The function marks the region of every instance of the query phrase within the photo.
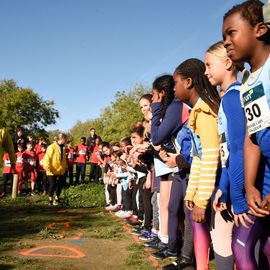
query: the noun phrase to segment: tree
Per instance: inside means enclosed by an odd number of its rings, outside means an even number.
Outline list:
[[[115,96],[115,101],[109,106],[105,108],[101,114],[102,126],[103,126],[102,133],[102,138],[107,141],[112,142],[118,142],[121,138],[126,136],[130,136],[130,130],[133,125],[137,122],[142,120],[142,115],[139,106],[139,100],[142,95],[146,93],[149,93],[149,89],[144,88],[143,86],[137,85],[133,90],[126,92],[122,91],[117,92]]]
[[[110,106],[108,106],[103,109],[99,118],[94,119],[83,122],[78,121],[70,131],[70,133],[74,139],[74,143],[78,143],[81,136],[89,137],[89,130],[91,127],[95,128],[97,134],[101,137],[103,141],[114,142],[118,142],[121,138],[126,136],[130,136],[130,130],[133,125],[138,121],[142,121],[142,115],[138,103],[141,96],[146,93],[150,93],[150,90],[140,85],[137,85],[131,90],[127,92],[123,91],[118,91],[115,96],[115,101],[112,102]]]
[[[46,126],[56,123],[56,119],[59,115],[58,111],[54,107],[54,101],[48,100],[44,100],[36,93],[32,89],[28,88],[24,88],[18,87],[16,83],[12,80],[4,80],[0,82],[0,126],[5,127],[14,132],[17,127],[23,127],[27,130],[31,130],[32,133],[36,135],[44,135]]]

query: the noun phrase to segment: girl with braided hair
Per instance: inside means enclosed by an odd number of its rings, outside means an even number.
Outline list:
[[[196,270],[202,270],[208,269],[210,244],[211,240],[210,236],[209,227],[205,221],[209,221],[206,209],[208,208],[210,199],[215,188],[216,181],[219,162],[219,143],[217,119],[217,115],[219,107],[220,98],[216,88],[212,86],[205,75],[205,66],[203,62],[198,59],[188,59],[179,65],[176,69],[173,76],[175,84],[175,96],[182,101],[188,104],[192,109],[189,120],[189,126],[192,136],[192,153],[193,157],[187,190],[185,198],[186,206],[189,210],[188,214],[190,223],[192,227],[194,243],[194,248],[196,259]]]

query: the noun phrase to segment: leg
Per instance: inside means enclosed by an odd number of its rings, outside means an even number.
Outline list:
[[[153,212],[153,219],[152,224],[153,222],[153,230],[154,228],[157,232],[159,229],[159,209],[157,201],[157,192],[154,192],[152,196],[151,201]]]
[[[80,165],[78,162],[76,165],[76,176],[75,185],[78,185],[79,183],[80,173],[81,172],[80,168],[81,170]]]
[[[208,269],[209,259],[210,241],[211,243],[210,235],[208,227],[206,223],[197,223],[193,221],[191,212],[189,212],[189,221],[192,227],[194,242],[194,249],[196,260],[196,269],[199,270],[206,270]]]
[[[69,179],[69,185],[73,185],[73,165],[69,165],[68,167]]]
[[[255,246],[262,233],[262,228],[259,223],[258,218],[257,220],[254,216],[248,215],[254,222],[254,224],[250,225],[248,229],[244,228],[240,223],[239,227],[234,226],[232,246],[232,250],[234,255],[236,265],[238,270],[256,270],[258,269],[254,251],[255,250]]]
[[[183,199],[183,192],[182,188],[181,181],[177,179],[174,179],[172,183],[169,202],[168,211],[168,221],[169,219],[168,227],[168,231],[169,239],[168,246],[170,250],[175,251],[177,248],[177,238],[179,227],[179,215],[180,211],[181,203]]]
[[[65,180],[64,175],[61,175],[57,177],[56,192],[56,196],[59,201],[61,193],[61,192],[65,182],[63,181]]]
[[[169,179],[165,181],[160,180],[160,197],[159,201],[160,209],[160,223],[161,227],[160,234],[162,238],[163,236],[163,241],[168,242],[168,210],[170,194],[172,183],[172,178],[171,180],[169,176]]]
[[[227,219],[224,217],[228,216],[228,211],[226,210],[222,212],[215,212],[212,208],[212,227],[210,231],[215,255],[216,264],[218,269],[226,269],[230,270],[230,269],[234,270],[234,259],[231,247],[232,241],[233,219]]]
[[[84,183],[85,179],[86,164],[82,163],[81,166],[81,182]]]
[[[49,199],[51,203],[53,201],[53,197],[56,184],[56,180],[57,176],[51,175],[49,177],[48,175],[49,189]]]
[[[152,195],[150,187],[149,189],[145,189],[143,190],[143,194],[144,212],[144,224],[145,228],[150,229],[151,229],[152,212],[151,197]]]

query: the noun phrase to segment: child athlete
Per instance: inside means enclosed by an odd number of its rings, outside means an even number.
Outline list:
[[[220,99],[218,93],[214,87],[212,87],[205,75],[205,67],[204,63],[197,59],[188,59],[178,66],[174,72],[175,90],[175,96],[179,99],[188,104],[192,109],[189,120],[189,125],[192,135],[192,141],[193,145],[192,150],[193,157],[188,185],[185,198],[187,207],[190,211],[189,214],[193,232],[195,256],[196,256],[196,270],[202,270],[208,269],[210,240],[210,236],[209,229],[205,221],[209,221],[206,214],[206,209],[215,187],[216,177],[219,160],[219,146],[217,120],[217,115]]]
[[[230,188],[230,195],[233,207],[235,223],[238,227],[239,220],[244,226],[252,222],[247,215],[248,210],[245,197],[244,188],[244,170],[243,149],[245,134],[245,118],[243,109],[240,100],[240,93],[241,85],[237,80],[237,76],[238,70],[243,70],[243,65],[235,65],[227,55],[223,42],[217,42],[208,49],[205,56],[206,75],[213,86],[220,86],[220,92],[223,96],[218,115],[219,135],[221,140],[220,149],[222,168],[221,178],[218,191],[217,191],[213,206],[216,211],[215,216],[215,221],[216,229],[211,233],[217,233],[217,238],[212,234],[212,238],[216,259],[217,269],[233,269],[234,265],[234,260],[231,247],[233,222],[224,218],[227,211],[226,204],[218,203],[218,199],[223,195],[227,194],[228,185]],[[237,118],[237,128],[235,128],[235,122]],[[226,198],[222,198],[222,202],[226,202]]]
[[[263,169],[259,168],[260,159],[262,154],[266,161],[266,170],[269,170],[270,160],[270,111],[269,107],[270,103],[270,81],[269,77],[270,65],[270,61],[269,30],[264,22],[262,10],[263,4],[259,1],[247,1],[234,7],[224,15],[223,30],[224,45],[227,51],[228,56],[234,61],[245,61],[251,66],[251,74],[242,86],[242,97],[246,119],[246,133],[244,147],[245,186],[247,203],[251,214],[250,218],[253,220],[254,224],[250,225],[248,230],[242,230],[235,236],[237,239],[233,248],[238,253],[235,257],[238,269],[258,269],[254,254],[254,247],[259,238],[261,239],[262,248],[270,264],[270,240],[269,235],[270,217],[269,219],[270,207],[270,178],[266,175],[263,181],[256,181],[257,174],[264,173]],[[264,186],[260,190],[258,186]]]

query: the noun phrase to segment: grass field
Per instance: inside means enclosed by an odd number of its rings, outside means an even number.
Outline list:
[[[152,260],[150,254],[139,241],[130,235],[130,228],[121,221],[103,210],[104,198],[103,186],[99,184],[84,184],[64,190],[62,198],[64,206],[49,208],[47,196],[26,196],[18,197],[14,200],[9,196],[0,200],[0,269],[24,269],[28,270],[41,269],[50,269],[54,270],[63,269],[85,269],[89,270],[96,269],[144,270],[159,269],[164,265],[170,262],[170,260],[158,262]],[[212,264],[209,269],[215,269]]]

